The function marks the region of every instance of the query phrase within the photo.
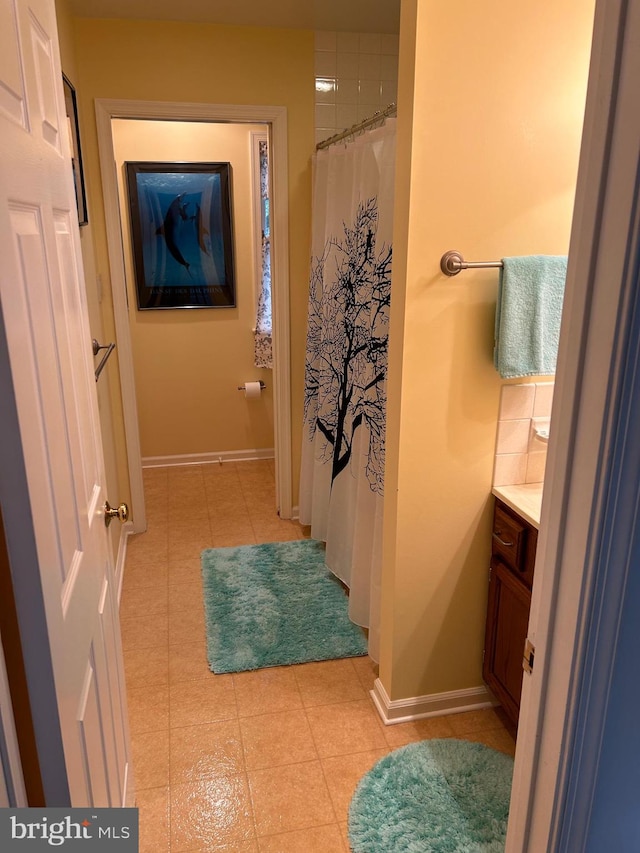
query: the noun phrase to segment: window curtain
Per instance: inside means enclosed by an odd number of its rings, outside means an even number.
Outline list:
[[[258,299],[256,325],[254,335],[254,363],[257,368],[273,368],[272,343],[272,309],[270,243],[269,190],[268,151],[267,141],[259,141],[260,182],[261,234],[261,284]]]
[[[349,587],[349,614],[352,621],[368,629],[370,655],[377,661],[379,650],[380,591],[389,310],[391,294],[392,241],[396,119],[390,119],[381,127],[366,133],[345,145],[335,145],[315,153],[314,176],[312,255],[305,379],[305,403],[300,495],[300,522],[311,525],[311,537],[326,542],[326,563],[329,569]]]

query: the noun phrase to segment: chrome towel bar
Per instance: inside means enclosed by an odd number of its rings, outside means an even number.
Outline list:
[[[95,380],[97,382],[100,375],[105,366],[108,359],[112,353],[116,346],[113,342],[102,346],[96,339],[92,339],[92,347],[93,355],[96,356],[100,350],[106,350],[105,354],[102,357],[95,371]]]

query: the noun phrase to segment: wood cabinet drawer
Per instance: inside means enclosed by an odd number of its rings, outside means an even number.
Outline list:
[[[537,530],[518,516],[500,501],[496,501],[492,537],[492,555],[500,558],[508,568],[512,570],[529,589],[532,587],[537,543]]]
[[[527,530],[524,524],[506,512],[500,504],[496,503],[492,536],[492,553],[501,557],[508,566],[517,571],[521,568],[524,553],[524,548]]]

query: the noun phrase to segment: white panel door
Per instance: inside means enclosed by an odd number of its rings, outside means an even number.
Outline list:
[[[53,0],[0,0],[0,306],[7,339],[36,547],[44,597],[59,714],[72,805],[117,806],[124,804],[128,763],[128,742],[122,659],[113,575],[113,561],[104,524],[105,480],[91,344],[86,303]]]

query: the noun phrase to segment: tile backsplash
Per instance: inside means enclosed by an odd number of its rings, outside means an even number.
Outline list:
[[[316,31],[315,36],[315,113],[316,143],[352,126],[392,103],[396,102],[397,92],[399,37],[393,34]]]
[[[503,385],[501,393],[493,481],[493,486],[501,486],[543,482],[547,455],[547,444],[541,436],[548,435],[550,424],[554,382]]]

